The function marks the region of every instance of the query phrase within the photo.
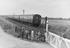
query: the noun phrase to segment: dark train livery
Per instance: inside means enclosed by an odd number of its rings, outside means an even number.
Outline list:
[[[42,19],[41,15],[37,14],[33,14],[29,15],[13,15],[10,17],[8,17],[14,20],[18,21],[24,24],[31,25],[37,27],[41,26],[40,25],[45,27],[46,22],[45,22],[47,19],[47,17],[43,18]]]

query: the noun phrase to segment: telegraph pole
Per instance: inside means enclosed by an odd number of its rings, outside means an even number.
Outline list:
[[[23,15],[25,13],[24,9],[23,11]]]

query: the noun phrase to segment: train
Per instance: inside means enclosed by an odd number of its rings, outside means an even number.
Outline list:
[[[16,27],[15,25],[15,33],[16,33],[20,34],[17,36],[18,35],[14,35],[18,37],[20,38],[29,40],[34,41],[40,41],[38,42],[42,41],[40,42],[45,42],[45,37],[46,29],[47,17],[41,17],[41,15],[37,14],[32,14],[28,15],[12,15],[8,16],[8,20],[9,19],[18,23],[13,23],[17,25]],[[23,26],[24,23],[25,26]]]
[[[41,17],[41,15],[37,14],[32,14],[28,15],[11,15],[13,16],[8,18],[15,20],[24,24],[30,25],[35,27],[39,27],[40,26],[45,27],[47,19],[47,17],[43,18],[45,17]]]

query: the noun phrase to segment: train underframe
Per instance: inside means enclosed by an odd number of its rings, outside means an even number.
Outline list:
[[[15,27],[15,32],[19,34],[17,37],[20,38],[32,41],[41,42],[45,42],[45,32],[37,31],[32,30],[28,30],[23,27],[19,28],[20,27]]]

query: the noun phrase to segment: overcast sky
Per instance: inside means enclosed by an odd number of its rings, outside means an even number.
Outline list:
[[[43,15],[41,16],[55,17],[66,17],[64,18],[69,17],[70,17],[70,0],[0,0],[0,12],[1,16],[3,14],[12,14],[10,15],[15,14],[23,14],[22,10],[24,9],[25,10],[25,14],[32,14],[35,13],[33,14],[37,13]]]

